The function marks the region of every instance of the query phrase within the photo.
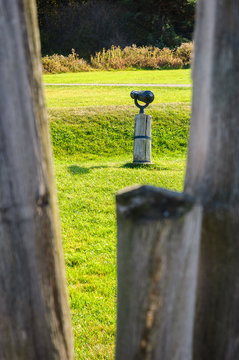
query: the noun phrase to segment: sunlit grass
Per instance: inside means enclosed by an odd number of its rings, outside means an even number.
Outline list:
[[[130,154],[124,157],[105,158],[100,155],[92,161],[86,161],[81,155],[59,158],[55,158],[55,166],[63,239],[68,287],[70,298],[75,341],[75,359],[109,359],[113,360],[114,356],[115,333],[116,327],[116,224],[115,195],[118,190],[134,184],[150,184],[174,190],[182,190],[185,164],[185,157],[174,158],[165,156],[156,158],[153,166],[135,167],[124,166],[133,160]]]
[[[124,105],[131,105],[135,102],[130,98],[130,92],[135,88],[131,87],[106,87],[102,86],[96,87],[89,87],[85,86],[75,87],[65,87],[47,86],[45,90],[48,108],[55,107],[74,107],[97,106]],[[155,96],[154,104],[171,103],[177,103],[182,102],[190,103],[191,99],[191,88],[160,88],[150,88],[150,90],[154,92]],[[145,90],[145,87],[140,87],[136,90]]]
[[[112,83],[117,83],[128,84],[132,83],[155,84],[191,84],[191,69],[178,69],[176,70],[140,70],[118,71],[94,71],[86,72],[70,73],[56,74],[44,75],[43,78],[45,83]]]
[[[54,160],[62,230],[68,288],[69,292],[75,343],[75,359],[82,360],[114,359],[116,320],[116,220],[115,195],[118,190],[137,184],[148,184],[179,191],[183,189],[185,162],[190,116],[191,89],[153,89],[156,95],[155,102],[146,110],[152,117],[152,165],[132,166],[134,115],[138,112],[129,96],[130,88],[106,88],[102,87],[66,88],[54,88],[46,87],[46,93],[54,154]],[[163,102],[173,104],[159,104]]]

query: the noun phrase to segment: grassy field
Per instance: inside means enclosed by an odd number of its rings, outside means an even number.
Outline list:
[[[122,104],[131,105],[135,102],[130,98],[130,92],[135,88],[131,87],[93,87],[82,86],[78,87],[70,86],[72,87],[48,86],[45,88],[47,103],[47,107],[70,107],[99,106],[122,105]],[[176,103],[183,102],[189,103],[191,100],[191,88],[150,88],[150,90],[154,92],[155,96],[154,104]],[[137,90],[141,90],[140,86]]]
[[[94,107],[80,109],[76,108],[64,108],[50,109],[49,112],[51,120],[51,129],[54,152],[58,157],[70,155],[78,154],[79,158],[90,159],[109,156],[129,156],[129,161],[131,161],[133,144],[135,107],[131,106],[118,106],[106,107],[106,106],[99,109]],[[185,150],[187,145],[187,138],[189,123],[189,116],[190,108],[188,104],[182,104],[178,105],[170,105],[152,106],[149,112],[153,117],[152,124],[152,152],[155,159],[164,154],[185,154]]]
[[[90,72],[70,73],[58,74],[44,75],[43,79],[45,83],[68,83],[72,84],[77,83],[115,83],[130,84],[134,83],[141,84],[139,83],[147,84],[191,84],[191,69],[179,69],[177,70],[141,70],[119,71],[100,71]]]
[[[131,156],[119,157],[105,157],[101,156],[94,156],[94,160],[86,160],[82,157],[67,157],[59,159],[55,158],[55,169],[57,176],[57,185],[61,220],[68,286],[69,291],[75,340],[75,359],[114,359],[114,348],[116,324],[116,230],[115,195],[118,190],[134,184],[149,184],[176,190],[182,190],[185,161],[185,157],[171,157],[163,156],[154,161],[154,165],[145,167],[141,166],[131,168],[126,164],[132,161]]]
[[[108,101],[115,89],[107,88],[104,94],[94,87],[90,90],[92,102],[90,107],[87,96],[82,91],[80,107],[76,100],[71,102],[73,88],[64,88],[65,94],[64,106],[57,88],[46,89],[46,93],[54,154],[54,162],[56,177],[68,284],[75,340],[75,359],[85,360],[108,359],[113,360],[116,324],[116,228],[115,195],[118,190],[136,184],[149,184],[175,190],[182,190],[184,174],[190,112],[190,98],[187,93],[181,96],[182,101],[176,103],[177,89],[171,89],[163,104],[156,103],[148,108],[147,113],[152,115],[152,145],[153,165],[132,166],[134,114],[138,112],[132,102],[128,102],[129,92],[128,88],[117,104]],[[100,100],[98,105],[93,101],[97,96]],[[172,101],[166,101],[171,96]]]

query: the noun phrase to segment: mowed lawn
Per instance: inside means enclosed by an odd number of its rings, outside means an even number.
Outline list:
[[[149,107],[147,113],[152,115],[152,145],[153,165],[132,166],[134,114],[138,112],[129,96],[130,88],[100,88],[96,87],[86,88],[62,88],[46,87],[46,93],[54,153],[54,163],[56,176],[67,278],[75,340],[75,359],[114,359],[116,323],[116,232],[116,220],[115,195],[118,190],[136,184],[149,184],[175,190],[181,191],[183,187],[190,113],[191,89],[182,89],[186,92],[178,92],[178,88],[168,88],[168,93],[159,101],[161,89],[153,89],[156,96],[154,104]],[[109,73],[105,72],[106,79]]]
[[[185,157],[179,158],[171,158],[163,157],[158,159],[153,166],[133,168],[127,167],[127,162],[131,160],[130,156],[118,158],[104,158],[100,156],[87,161],[79,157],[68,157],[55,160],[55,170],[57,177],[57,184],[63,240],[67,278],[75,340],[75,359],[114,359],[114,354],[116,323],[116,295],[117,291],[116,280],[116,222],[115,195],[118,190],[135,184],[149,184],[181,191],[183,187],[183,178],[185,163]]]
[[[96,87],[78,86],[65,87],[63,86],[46,86],[45,90],[46,94],[47,104],[48,107],[73,107],[96,106],[123,105],[121,104],[132,105],[134,102],[130,96],[130,92],[136,88],[130,87],[108,87],[100,86]],[[191,99],[192,88],[161,88],[157,87],[157,88],[150,87],[150,90],[154,92],[155,98],[154,104],[175,103],[189,103]],[[137,87],[137,90],[143,90],[146,88]]]
[[[82,72],[76,73],[52,74],[43,76],[43,81],[46,83],[64,84],[65,83],[71,84],[82,83],[90,83],[88,84],[96,83],[100,84],[104,83],[115,84],[159,84],[191,84],[191,69],[179,69],[177,70],[140,70],[118,71],[104,71]]]

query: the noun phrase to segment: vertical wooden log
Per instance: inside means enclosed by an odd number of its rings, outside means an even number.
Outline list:
[[[27,360],[31,359],[58,360],[73,359],[71,326],[67,296],[62,248],[59,227],[55,190],[53,178],[49,134],[41,81],[41,69],[39,39],[37,24],[35,0],[0,0],[0,167],[0,358],[4,360]]]
[[[151,116],[144,114],[136,114],[135,117],[134,139],[134,143],[133,162],[141,164],[146,163],[151,163]]]
[[[197,292],[197,302],[195,322],[194,347],[194,360],[234,360],[238,358],[239,350],[239,316],[238,312],[239,304],[239,218],[238,214],[239,194],[239,98],[239,49],[238,45],[239,37],[239,3],[235,0],[198,0],[197,23],[195,39],[195,59],[193,75],[194,87],[190,142],[185,191],[199,199],[203,206],[203,212],[201,246],[199,266],[199,278]]]
[[[117,194],[118,230],[118,301],[116,360],[156,360],[160,359],[169,360],[191,360],[193,322],[200,230],[201,218],[201,209],[192,198],[187,196],[149,186],[131,189]]]

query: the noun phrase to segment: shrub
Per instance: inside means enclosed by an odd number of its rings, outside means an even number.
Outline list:
[[[186,65],[189,65],[184,63],[184,59],[177,56],[176,52],[168,48],[160,49],[156,47],[150,46],[136,47],[136,45],[131,45],[133,46],[128,46],[123,49],[113,46],[106,51],[105,49],[91,57],[91,64],[94,68],[103,69],[123,69],[133,67],[137,68],[160,69],[170,69],[181,68]]]
[[[46,56],[42,58],[43,72],[44,73],[59,73],[72,72],[89,71],[90,67],[84,59],[77,57],[79,56],[75,53],[74,49],[72,49],[72,53],[67,56],[59,55],[55,54],[51,56]]]
[[[191,42],[188,43],[184,43],[179,46],[176,51],[176,54],[177,58],[181,59],[185,67],[190,65],[193,51],[193,43]]]
[[[148,46],[137,47],[136,45],[128,46],[122,49],[118,46],[113,46],[107,50],[104,49],[91,57],[89,65],[84,59],[78,57],[78,56],[73,49],[72,53],[66,57],[62,55],[55,55],[43,57],[42,61],[44,73],[78,72],[83,71],[88,71],[92,69],[108,70],[113,69],[125,69],[129,68],[148,69],[177,69],[182,68],[190,64],[193,45],[192,43],[183,43],[178,49],[174,50],[167,48],[159,49],[158,47]]]

